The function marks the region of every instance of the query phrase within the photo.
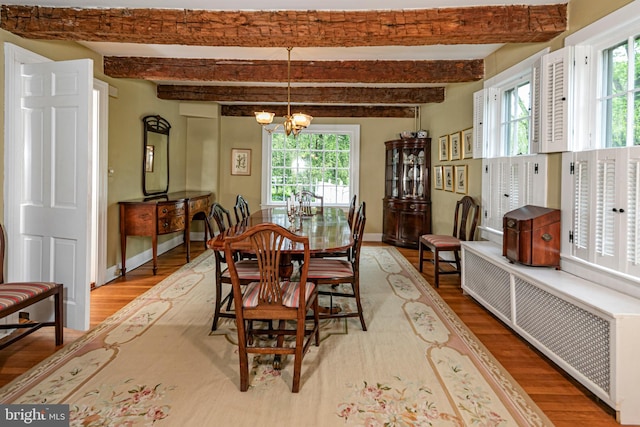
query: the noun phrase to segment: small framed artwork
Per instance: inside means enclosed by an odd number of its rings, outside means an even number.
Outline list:
[[[449,160],[449,137],[448,135],[444,135],[439,137],[439,160],[441,161],[445,161]]]
[[[442,190],[443,188],[443,170],[442,166],[434,166],[434,189],[438,189]]]
[[[455,165],[455,193],[467,194],[467,165]]]
[[[461,159],[461,144],[460,137],[461,133],[457,132],[449,135],[450,145],[450,160],[457,160]]]
[[[443,171],[443,187],[445,191],[449,191],[453,192],[454,185],[453,166],[449,165],[448,166],[444,166],[442,167]]]
[[[251,149],[232,149],[231,156],[231,175],[251,175]]]
[[[468,128],[470,129],[463,130],[462,133],[463,155],[464,160],[468,158],[473,158],[473,128]]]

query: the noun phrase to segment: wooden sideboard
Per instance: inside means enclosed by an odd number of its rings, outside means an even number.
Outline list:
[[[153,275],[157,273],[157,241],[159,235],[183,231],[186,248],[186,261],[190,262],[190,235],[191,223],[195,216],[202,218],[207,215],[211,202],[211,192],[182,191],[151,197],[123,201],[119,202],[120,212],[120,224],[122,275],[126,275],[126,242],[127,236],[148,236],[152,238],[153,261]],[[205,228],[205,243],[206,241],[206,226]]]

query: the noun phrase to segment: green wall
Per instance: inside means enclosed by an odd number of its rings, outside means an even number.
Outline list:
[[[252,211],[260,208],[261,194],[262,148],[261,128],[252,117],[221,117],[220,185],[219,202],[232,211],[236,196],[239,192],[246,198]],[[365,233],[382,234],[382,200],[384,196],[384,165],[385,141],[398,138],[399,131],[415,129],[415,119],[367,118],[350,119],[340,118],[315,118],[312,124],[360,124],[360,169],[358,203],[364,200],[367,204],[367,221]],[[232,148],[252,149],[251,176],[231,176],[230,172],[231,152]],[[275,118],[274,122],[282,121],[282,118]]]
[[[102,58],[78,43],[68,42],[26,40],[0,29],[0,41],[7,41],[54,60],[89,58],[94,59],[94,76],[117,89],[118,96],[109,98],[109,167],[115,172],[109,177],[107,267],[113,267],[119,260],[119,224],[118,201],[141,197],[142,138],[141,117],[150,114],[160,114],[171,123],[171,173],[170,192],[186,189],[213,191],[214,199],[231,209],[237,193],[246,195],[252,210],[260,208],[261,130],[253,118],[219,117],[219,107],[211,103],[183,103],[158,100],[153,83],[144,81],[108,78],[102,72]],[[382,233],[382,206],[384,174],[384,140],[395,139],[401,130],[415,130],[414,119],[335,119],[315,118],[314,124],[361,124],[360,181],[359,199],[368,203],[366,234]],[[561,46],[564,37],[630,2],[630,0],[570,0],[568,9],[569,30],[549,43],[537,43],[521,45],[506,45],[485,59],[486,78],[491,77],[549,45],[553,51]],[[481,82],[448,85],[444,103],[425,105],[422,109],[420,128],[429,130],[433,142],[440,136],[472,127],[472,95],[483,86]],[[450,233],[453,207],[460,195],[432,189],[434,232]],[[232,148],[249,148],[253,151],[251,176],[230,176],[230,153]],[[468,193],[479,201],[481,192],[481,161],[477,159],[447,162],[447,164],[467,164],[469,177]],[[548,190],[550,206],[560,206],[560,161],[553,155],[550,164],[550,182],[559,184]],[[129,238],[127,253],[129,257],[150,248],[150,238]],[[0,161],[0,195],[4,201],[4,164]],[[432,164],[442,164],[437,159],[436,144],[432,142]],[[4,159],[4,135],[0,135],[0,151]],[[4,75],[4,57],[0,66],[0,74]],[[4,89],[2,85],[0,96],[4,103]],[[0,216],[5,211],[0,203]],[[4,114],[0,119],[4,129]]]

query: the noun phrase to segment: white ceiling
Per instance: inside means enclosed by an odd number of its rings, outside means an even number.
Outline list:
[[[410,47],[398,46],[332,48],[294,48],[291,53],[292,60],[431,60],[454,59],[483,59],[501,46],[500,44],[483,45],[443,45]],[[255,60],[286,60],[286,48],[259,48],[213,47],[170,45],[147,45],[127,43],[83,42],[85,46],[105,56],[134,56]],[[388,10],[437,8],[488,5],[506,5],[523,4],[532,5],[565,3],[569,0],[521,0],[517,1],[497,0],[369,0],[350,1],[344,0],[308,0],[304,2],[291,0],[269,0],[269,10]],[[156,8],[222,10],[263,10],[258,6],[263,6],[265,2],[254,0],[59,0],[13,0],[5,3],[17,5],[34,5],[55,7],[108,8]]]

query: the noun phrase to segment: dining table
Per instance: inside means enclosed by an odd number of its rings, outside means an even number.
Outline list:
[[[344,211],[338,207],[325,207],[312,207],[307,214],[299,215],[291,222],[288,215],[286,207],[272,207],[255,211],[248,218],[229,228],[223,233],[218,234],[207,242],[208,248],[216,250],[224,250],[224,237],[240,235],[249,227],[264,223],[274,223],[289,229],[295,233],[309,238],[309,248],[311,254],[345,252],[353,245],[353,238],[351,228]],[[297,247],[293,246],[287,250],[290,254],[303,253],[302,246]]]

